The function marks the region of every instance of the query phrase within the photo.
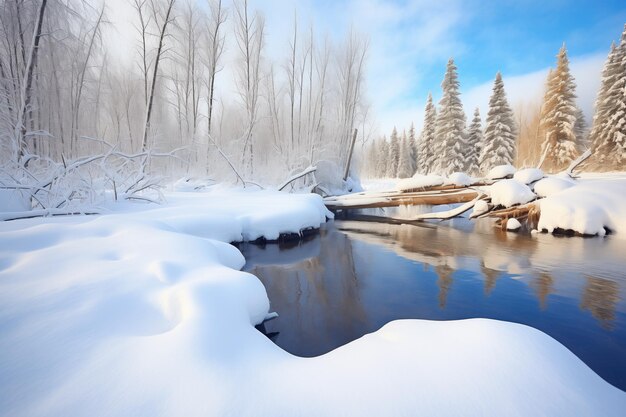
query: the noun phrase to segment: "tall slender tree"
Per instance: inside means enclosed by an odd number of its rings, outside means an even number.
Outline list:
[[[601,131],[598,140],[598,152],[604,157],[605,163],[602,169],[623,169],[623,165],[626,161],[626,24],[619,45],[616,49],[615,58],[615,74],[606,94],[605,101],[607,108],[605,121],[601,127]]]
[[[400,140],[398,136],[397,129],[394,127],[390,138],[388,154],[387,171],[387,177],[392,178],[396,178],[398,174],[398,168],[400,152]]]
[[[412,166],[412,152],[411,147],[406,131],[404,131],[400,140],[400,146],[399,159],[397,173],[397,178],[406,178],[411,177],[413,173]]]
[[[493,91],[489,103],[489,109],[486,120],[486,125],[484,135],[484,145],[480,160],[480,165],[483,172],[487,171],[495,166],[506,164],[512,164],[515,156],[515,142],[517,134],[513,113],[508,103],[502,79],[500,72],[498,72],[494,81]]]
[[[464,154],[466,146],[465,127],[466,123],[466,119],[461,102],[457,69],[451,57],[448,62],[445,76],[442,85],[443,95],[439,103],[439,111],[437,115],[436,133],[435,134],[436,140],[441,143],[442,156],[437,168],[443,174],[448,174],[457,171],[463,171],[465,168]]]
[[[471,175],[478,175],[480,171],[480,157],[483,145],[483,135],[479,108],[477,107],[474,112],[474,116],[468,130],[467,149],[466,159],[467,167],[467,172]]]
[[[576,121],[575,86],[574,78],[570,73],[566,47],[564,43],[557,56],[557,66],[549,77],[542,107],[542,115],[540,125],[542,141],[542,153],[545,157],[542,167],[550,171],[557,171],[566,168],[577,156],[579,147],[577,143],[574,128]]]
[[[437,112],[432,100],[432,96],[429,92],[425,109],[423,127],[420,136],[418,151],[418,161],[419,161],[417,170],[425,174],[430,173],[435,165],[437,156],[434,151],[435,143],[435,133],[437,116]]]

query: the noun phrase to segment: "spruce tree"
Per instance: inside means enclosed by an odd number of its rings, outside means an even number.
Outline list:
[[[604,147],[599,151],[606,155],[607,164],[606,168],[623,170],[626,162],[626,24],[617,50],[617,75],[608,92],[607,101],[610,109],[610,113],[606,123],[606,127],[601,139]]]
[[[398,173],[398,168],[400,148],[400,142],[396,128],[394,126],[390,139],[388,154],[387,169],[387,177],[392,178],[396,178]]]
[[[415,173],[417,169],[418,147],[417,139],[416,137],[414,124],[411,123],[408,136],[408,143],[410,150],[410,160],[411,164],[410,166],[411,176]]]
[[[480,166],[482,172],[487,172],[492,168],[499,165],[512,164],[515,156],[515,143],[517,132],[513,113],[508,103],[501,74],[498,72],[495,79],[491,97],[490,97],[488,114],[487,115],[483,141],[484,145],[481,151]]]
[[[441,86],[442,86],[443,95],[439,103],[439,111],[437,115],[436,131],[435,136],[437,143],[435,150],[441,157],[436,170],[445,175],[457,171],[463,171],[465,167],[464,155],[466,146],[465,129],[466,123],[466,119],[460,98],[459,84],[457,72],[457,69],[452,58],[448,62],[445,76]]]
[[[607,123],[613,108],[613,104],[609,97],[611,88],[619,77],[619,70],[620,66],[619,57],[619,51],[613,42],[603,68],[601,86],[595,104],[595,112],[589,137],[596,167],[600,167],[606,164],[605,160],[610,147],[605,141],[608,135],[608,130]]]
[[[587,134],[587,123],[583,111],[577,106],[576,113],[576,120],[574,126],[574,133],[576,138],[576,142],[579,146],[579,150],[581,153],[590,147],[589,138]]]
[[[473,119],[468,129],[467,150],[466,160],[467,166],[467,173],[471,175],[479,175],[480,171],[480,157],[483,145],[483,134],[479,109],[478,106],[475,110]]]
[[[435,132],[437,116],[436,109],[432,101],[432,95],[429,93],[425,109],[423,129],[420,135],[418,150],[418,162],[417,171],[426,174],[431,172],[436,162],[436,156],[434,152],[435,140]]]
[[[576,121],[575,88],[574,79],[569,70],[569,62],[564,44],[557,55],[557,66],[549,77],[543,104],[540,125],[540,129],[542,141],[542,152],[545,156],[543,168],[547,170],[556,171],[565,169],[576,157],[578,153],[578,147],[574,127]]]
[[[400,141],[400,147],[398,169],[397,174],[398,178],[407,178],[412,176],[412,150],[405,130]]]

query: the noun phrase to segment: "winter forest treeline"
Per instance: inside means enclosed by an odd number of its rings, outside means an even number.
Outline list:
[[[294,12],[293,30],[279,58],[272,58],[266,48],[267,29],[263,15],[250,7],[247,0],[128,0],[136,41],[123,61],[112,59],[117,46],[106,37],[114,29],[108,19],[107,2],[70,0],[0,0],[0,114],[1,156],[4,187],[38,189],[36,199],[45,208],[63,206],[70,198],[62,192],[51,198],[52,188],[66,181],[73,199],[78,191],[70,191],[69,183],[85,185],[85,192],[90,193],[96,180],[112,192],[126,195],[153,187],[154,172],[176,178],[183,176],[209,176],[216,180],[276,182],[321,160],[342,170],[354,128],[363,124],[368,111],[363,98],[367,40],[348,28],[342,41],[318,35],[314,26],[302,26]]]
[[[586,170],[624,170],[626,163],[626,24],[619,45],[612,45],[602,73],[601,87],[597,97],[592,126],[588,130],[583,112],[576,105],[576,83],[571,74],[565,44],[559,51],[555,68],[550,70],[546,81],[543,101],[535,116],[522,126],[518,126],[514,113],[508,102],[501,74],[496,74],[484,126],[478,107],[474,111],[468,125],[460,97],[457,69],[453,59],[449,60],[442,85],[442,97],[436,108],[430,93],[427,98],[422,131],[417,136],[414,127],[400,133],[394,128],[389,137],[383,136],[369,145],[363,163],[363,172],[370,177],[407,178],[417,173],[448,175],[454,172],[464,172],[476,176],[484,175],[497,165],[510,164],[520,167],[539,167],[549,172],[556,172],[564,169],[587,149],[592,150],[592,156],[585,164]]]

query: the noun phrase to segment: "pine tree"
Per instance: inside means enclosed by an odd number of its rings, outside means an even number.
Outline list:
[[[479,110],[478,106],[475,110],[473,119],[468,129],[467,150],[466,160],[467,166],[467,172],[471,175],[479,175],[480,171],[480,156],[482,152],[483,142],[483,135]]]
[[[400,142],[396,128],[394,126],[390,139],[388,154],[387,169],[387,177],[392,178],[396,178],[398,173],[398,169],[400,149]]]
[[[435,147],[435,151],[441,150],[441,158],[437,167],[439,172],[443,174],[448,174],[457,171],[463,171],[465,167],[464,155],[466,146],[465,129],[466,123],[466,119],[460,98],[459,84],[457,72],[457,69],[452,58],[448,62],[445,76],[442,85],[443,95],[439,103],[440,108],[437,116],[436,131],[435,135],[438,146]]]
[[[613,42],[603,69],[601,86],[595,104],[595,112],[592,123],[592,127],[589,135],[589,139],[594,155],[595,165],[599,167],[605,165],[605,160],[610,147],[605,141],[608,135],[607,123],[612,111],[612,102],[609,98],[609,93],[611,88],[619,77],[619,70],[620,66],[619,57],[619,51]]]
[[[397,174],[398,178],[406,178],[411,177],[413,173],[412,168],[412,150],[405,130],[400,141],[400,147],[398,169]]]
[[[606,123],[606,129],[601,139],[605,147],[599,151],[607,156],[607,168],[612,169],[623,169],[626,162],[626,24],[617,50],[617,61],[618,65],[616,78],[609,90],[607,99],[610,110],[610,113]]]
[[[577,106],[576,113],[576,120],[574,126],[574,132],[579,149],[581,153],[590,147],[589,138],[587,134],[587,123],[583,111]]]
[[[408,136],[408,143],[410,150],[410,157],[411,167],[410,165],[411,176],[415,173],[417,169],[418,147],[417,139],[416,137],[414,124],[411,123]]]
[[[386,136],[382,136],[384,137],[379,141],[378,150],[377,165],[376,170],[378,178],[384,178],[387,176],[388,166],[388,159],[389,149],[388,142]]]
[[[499,165],[512,164],[515,156],[515,142],[517,134],[517,130],[514,119],[513,113],[508,103],[501,74],[498,72],[494,81],[493,91],[489,102],[489,108],[487,116],[483,142],[484,144],[480,159],[480,167],[483,172],[487,172],[492,168]]]
[[[569,70],[569,62],[564,44],[557,55],[557,67],[549,77],[543,104],[540,126],[542,141],[542,152],[545,156],[543,168],[547,170],[558,171],[566,168],[577,156],[579,146],[577,145],[574,127],[576,121],[575,88],[574,79]]]
[[[435,140],[435,132],[437,116],[436,109],[432,101],[432,95],[429,93],[425,110],[423,128],[420,137],[417,155],[418,157],[417,171],[426,174],[431,172],[436,162],[436,156],[434,152]]]

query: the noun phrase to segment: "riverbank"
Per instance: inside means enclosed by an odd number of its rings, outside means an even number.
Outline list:
[[[106,215],[30,219],[0,223],[0,370],[0,414],[17,416],[118,415],[174,416],[409,415],[620,415],[626,406],[626,394],[605,382],[558,342],[538,330],[516,324],[483,319],[442,322],[403,320],[389,323],[381,329],[320,357],[303,359],[284,352],[254,328],[272,310],[265,288],[255,276],[240,271],[245,261],[240,251],[228,243],[239,240],[278,239],[280,235],[318,227],[329,214],[318,196],[218,189],[205,193],[171,193],[165,206],[129,204],[115,207]]]

